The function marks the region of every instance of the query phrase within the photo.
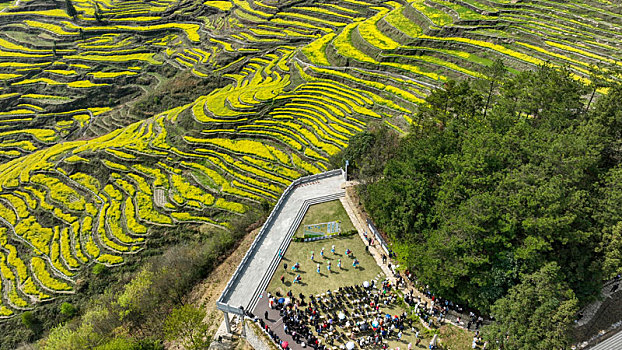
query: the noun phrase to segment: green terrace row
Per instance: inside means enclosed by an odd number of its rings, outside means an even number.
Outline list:
[[[504,59],[512,72],[549,61],[557,65],[570,65],[578,79],[586,79],[590,63],[616,64],[618,17],[610,11],[548,1],[521,2],[478,0],[343,1],[339,3],[304,3],[276,8],[271,2],[234,0],[197,2],[179,12],[177,1],[74,0],[80,22],[50,8],[27,12],[15,7],[1,14],[14,28],[0,35],[0,100],[11,107],[0,113],[0,173],[0,317],[6,317],[63,293],[73,293],[76,275],[91,264],[119,265],[141,250],[155,229],[185,223],[203,223],[227,230],[230,220],[262,200],[275,201],[294,178],[328,169],[328,158],[347,146],[351,136],[365,129],[368,121],[379,120],[401,132],[413,124],[412,116],[432,89],[452,78],[485,78],[484,71],[498,57]],[[205,79],[217,74],[229,79],[229,85],[204,93],[194,101],[133,124],[127,112],[98,105],[74,107],[70,104],[93,91],[105,91],[116,83],[150,91],[155,84],[167,82],[157,71],[166,64]],[[87,128],[100,137],[58,143]],[[575,13],[600,12],[599,16],[579,24]],[[180,18],[200,17],[198,21],[166,22],[167,17],[173,13]],[[35,127],[42,118],[55,119],[47,128]],[[583,43],[572,43],[567,39],[580,35]],[[138,78],[153,79],[139,86]],[[19,33],[29,26],[28,35]]]
[[[71,291],[71,278],[77,268],[93,259],[103,264],[117,264],[123,261],[122,254],[136,252],[144,240],[148,224],[170,224],[174,221],[202,221],[218,224],[200,214],[208,205],[232,213],[244,213],[244,205],[215,197],[189,182],[186,176],[181,176],[182,170],[159,164],[159,169],[136,165],[136,171],[129,172],[130,166],[107,160],[101,160],[111,171],[108,184],[102,188],[99,181],[86,173],[75,173],[65,177],[64,164],[90,163],[89,159],[75,155],[62,160],[55,175],[34,174],[28,175],[30,171],[47,166],[41,163],[19,169],[19,163],[11,165],[12,171],[3,170],[3,176],[19,176],[21,186],[9,194],[2,195],[3,203],[0,213],[10,233],[2,236],[3,249],[15,252],[10,242],[14,241],[31,247],[39,257],[31,259],[32,274],[21,274],[20,280],[9,287],[7,281],[16,281],[15,274],[4,268],[1,273],[11,300],[5,300],[6,305],[14,309],[29,307],[28,298],[20,297],[19,286],[28,285],[30,290],[35,290],[39,286],[45,291],[38,300],[49,298],[49,293]],[[42,209],[50,213],[58,224],[52,227],[41,226],[36,217],[29,213]],[[169,216],[154,209],[158,195],[154,192],[168,193],[161,206],[176,211]],[[117,158],[126,160],[133,159],[132,154],[106,147],[105,151]],[[21,272],[25,271],[19,257],[8,255],[7,261]],[[9,192],[13,182],[4,182],[4,193]],[[153,182],[158,188],[150,187],[148,176],[154,176]],[[180,212],[177,205],[197,212]],[[214,175],[214,182],[222,181],[222,176]],[[184,163],[189,167],[198,167],[197,163]],[[36,282],[33,288],[28,280],[29,276]],[[6,308],[5,316],[11,314]]]
[[[0,156],[6,159],[12,159],[32,152],[55,143],[61,138],[80,128],[87,126],[93,118],[110,110],[110,108],[96,108],[73,110],[57,113],[46,113],[42,108],[32,104],[21,103],[17,105],[15,109],[0,113],[0,138],[2,142],[0,146]],[[38,101],[55,96],[27,94],[14,97],[19,100]],[[35,128],[43,120],[48,121],[49,128]]]
[[[299,148],[276,142],[273,146],[250,139],[234,141],[228,139],[185,137],[186,144],[200,146],[170,145],[166,137],[167,124],[178,119],[184,108],[170,111],[151,121],[140,123],[100,138],[94,143],[81,141],[54,146],[3,165],[1,186],[7,200],[7,209],[1,214],[15,234],[10,239],[31,247],[39,256],[31,261],[34,283],[49,294],[71,290],[71,279],[83,265],[96,261],[106,264],[122,263],[124,254],[137,252],[144,242],[149,227],[183,221],[202,222],[226,226],[226,222],[219,223],[200,214],[211,207],[233,214],[244,212],[244,204],[218,197],[219,193],[242,200],[276,199],[281,190],[293,179],[302,174],[296,168],[308,173],[322,171],[304,159],[317,160],[321,168],[326,168],[326,156],[345,146],[349,135],[363,128],[366,122],[358,118],[379,118],[378,114],[370,109],[375,99],[363,91],[348,94],[345,85],[317,81],[303,85],[286,94],[279,90],[261,99],[262,87],[288,80],[288,76],[278,73],[290,68],[282,64],[282,58],[292,53],[286,50],[265,60],[250,61],[245,76],[236,80],[239,92],[237,99],[251,105],[269,100],[278,101],[280,107],[275,107],[267,120],[256,120],[240,127],[240,134],[255,138],[272,138],[271,133],[299,140]],[[176,168],[158,160],[156,167],[140,165],[147,159],[161,159],[167,153],[193,160],[181,161],[182,168]],[[51,213],[56,225],[50,227],[39,224],[38,216],[28,214],[39,209]],[[9,311],[32,304],[15,301],[4,300]],[[91,168],[106,169],[104,178],[96,178],[88,174]],[[287,126],[281,135],[270,121],[289,119],[278,124]],[[23,296],[16,286],[11,295]],[[202,134],[208,137],[215,129],[207,129]],[[3,275],[7,281],[11,276],[6,270]],[[60,157],[68,152],[73,155]]]
[[[411,30],[418,25],[406,20],[400,4],[395,4],[395,8],[390,11],[386,8],[379,7],[376,15],[362,22],[349,24],[337,35],[329,34],[313,43],[305,53],[312,62],[319,65],[339,64],[344,62],[340,57],[350,60],[361,66],[380,69],[385,69],[396,72],[403,71],[418,76],[421,82],[438,85],[440,81],[446,80],[445,76],[437,74],[436,71],[451,72],[454,76],[459,75],[481,78],[482,65],[488,65],[492,62],[489,58],[473,55],[483,49],[490,53],[514,62],[517,69],[550,61],[562,65],[568,65],[577,73],[577,77],[587,77],[590,63],[599,62],[615,63],[611,59],[587,50],[554,41],[533,43],[516,41],[512,46],[482,40],[456,36],[450,37],[436,37],[424,34],[421,30]],[[407,55],[393,52],[397,49],[410,50],[409,43],[404,37],[396,37],[390,27],[392,22],[397,26],[393,27],[405,34],[409,33],[413,36],[410,44],[417,44],[412,49],[416,54],[419,48],[433,53],[436,49],[443,54],[441,56],[419,54]],[[450,43],[452,50],[444,49]],[[463,51],[456,48],[467,49]]]

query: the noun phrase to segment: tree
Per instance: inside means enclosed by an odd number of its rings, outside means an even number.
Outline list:
[[[65,0],[66,6],[66,11],[69,16],[74,18],[77,16],[77,12],[71,0]]]
[[[600,190],[599,203],[594,215],[598,221],[602,226],[602,238],[600,244],[599,250],[603,255],[602,267],[604,278],[608,279],[622,273],[622,165],[619,165],[609,170],[603,180],[603,185]]]
[[[602,283],[604,253],[609,249],[609,274],[617,270],[618,239],[610,235],[611,246],[601,245],[601,236],[620,220],[622,203],[614,194],[621,193],[622,174],[605,184],[607,170],[622,157],[622,147],[617,146],[622,134],[622,88],[611,87],[610,96],[603,96],[589,114],[582,113],[587,99],[585,87],[576,81],[568,70],[544,66],[535,71],[521,73],[504,81],[485,118],[483,114],[486,97],[466,82],[448,82],[443,88],[433,92],[419,110],[422,126],[399,140],[397,148],[373,181],[359,188],[365,207],[378,226],[393,240],[393,246],[403,263],[438,295],[487,313],[496,300],[506,295],[509,289],[520,281],[519,276],[536,272],[549,262],[556,262],[579,300],[585,302],[596,296]],[[369,147],[369,152],[358,157],[365,160],[376,147]],[[606,221],[599,218],[605,214],[610,217]],[[602,186],[612,189],[601,192]]]
[[[419,111],[417,118],[417,123],[425,129],[434,126],[444,129],[450,120],[460,121],[464,123],[480,119],[484,105],[483,97],[472,85],[469,81],[460,81],[450,80],[443,84],[443,87],[433,91],[426,99],[427,104],[421,105]]]
[[[66,302],[62,303],[60,310],[62,312],[60,313],[68,317],[73,317],[76,313],[77,310],[75,306],[69,303]]]
[[[486,118],[487,113],[495,87],[499,84],[501,80],[507,73],[507,69],[504,64],[502,60],[498,58],[494,61],[492,65],[484,69],[484,74],[486,74],[489,87],[485,105],[484,110],[483,117]]]
[[[93,331],[92,325],[88,324],[83,324],[74,330],[68,324],[61,324],[51,330],[47,338],[39,342],[39,347],[43,350],[80,350],[94,347],[104,342],[105,341],[98,336],[96,336],[97,333]]]
[[[31,330],[34,329],[37,322],[37,320],[33,313],[30,311],[25,311],[21,316],[22,324],[24,325]]]
[[[589,87],[592,91],[588,102],[585,109],[586,114],[589,110],[590,106],[597,91],[600,88],[607,87],[608,83],[605,72],[601,69],[594,65],[590,65],[589,69],[590,75],[590,82]]]
[[[150,270],[149,265],[146,265],[146,267],[140,270],[128,284],[124,288],[123,292],[118,296],[117,301],[119,309],[119,319],[132,322],[141,319],[144,313],[156,306],[156,300],[150,297],[152,293],[151,287],[153,284],[154,272]]]
[[[375,135],[367,130],[362,132],[361,132],[354,135],[350,138],[348,146],[346,148],[330,158],[330,161],[333,168],[341,168],[345,166],[345,162],[349,160],[349,167],[348,172],[356,177],[358,176],[358,172],[360,169],[360,164],[363,160],[363,157],[369,153],[375,141]]]
[[[106,271],[106,269],[107,269],[105,265],[98,263],[97,263],[93,266],[92,271],[92,272],[94,275],[98,275]]]
[[[521,283],[511,288],[506,296],[498,300],[492,307],[492,312],[495,322],[483,328],[483,334],[493,345],[497,343],[502,344],[505,350],[562,349],[566,348],[570,342],[570,331],[575,315],[578,310],[578,301],[574,293],[563,280],[563,276],[558,265],[553,262],[545,265],[538,271],[532,274],[523,276]]]
[[[262,198],[260,202],[260,207],[262,212],[266,215],[267,215],[270,213],[271,205],[266,199]]]
[[[619,274],[622,274],[622,220],[616,224],[616,225],[604,232],[602,241],[604,260],[602,265],[603,267],[603,273],[605,278],[612,278]]]
[[[136,340],[130,337],[119,336],[106,343],[101,345],[94,348],[94,350],[164,350],[164,346],[160,342],[153,340],[148,339],[136,341]]]
[[[330,158],[331,164],[335,168],[344,166],[346,159],[350,162],[348,172],[352,177],[361,179],[363,182],[381,177],[384,167],[387,162],[393,155],[397,149],[399,142],[399,137],[396,132],[385,125],[381,123],[377,123],[371,122],[366,131],[353,135],[350,139],[348,147]]]
[[[578,120],[578,115],[583,113],[585,102],[583,96],[587,91],[585,85],[575,79],[567,67],[558,68],[548,65],[542,65],[535,71],[523,71],[510,80],[505,81],[501,88],[502,97],[498,102],[496,107],[501,113],[513,116],[514,120],[527,118],[536,121],[541,120],[554,125],[558,120],[566,123],[569,119]]]
[[[132,350],[136,348],[135,343],[130,339],[121,337],[117,337],[106,343],[99,346],[94,349],[97,350]]]
[[[82,338],[65,324],[62,324],[50,330],[48,337],[47,338],[39,342],[39,347],[43,350],[77,350],[82,348],[88,346],[86,339]]]
[[[101,10],[100,9],[98,4],[96,3],[94,3],[94,15],[97,22],[101,22],[102,20]]]
[[[161,290],[161,293],[180,305],[184,305],[184,297],[192,285],[199,277],[201,273],[200,265],[201,261],[200,256],[200,252],[192,249],[188,246],[177,246],[172,248],[163,254],[154,279],[154,285]]]
[[[174,309],[166,320],[164,328],[165,338],[170,341],[178,339],[182,342],[186,349],[193,350],[204,349],[208,348],[212,337],[207,335],[208,325],[202,322],[205,316],[205,311],[188,304]]]
[[[622,84],[617,84],[610,87],[608,94],[598,99],[595,106],[591,112],[591,116],[597,127],[600,128],[600,132],[606,139],[606,147],[603,152],[606,157],[604,166],[615,166],[622,163]]]

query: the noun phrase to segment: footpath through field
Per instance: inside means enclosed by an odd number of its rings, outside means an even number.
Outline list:
[[[239,267],[238,273],[231,282],[221,301],[233,308],[243,307],[248,310],[254,296],[267,277],[268,281],[271,276],[267,276],[272,262],[284,242],[288,239],[287,235],[295,221],[305,201],[335,195],[342,195],[345,191],[341,188],[345,178],[339,173],[334,176],[327,177],[311,182],[306,182],[295,187],[284,200],[283,204],[271,222],[266,224],[271,226],[265,228],[266,232],[259,238],[254,250],[249,252],[249,257],[245,264]]]

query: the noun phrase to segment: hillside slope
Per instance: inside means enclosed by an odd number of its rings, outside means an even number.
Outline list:
[[[501,58],[512,71],[528,69],[547,62],[555,66],[567,65],[577,78],[589,82],[591,65],[619,65],[622,19],[619,8],[607,1],[576,1],[569,4],[553,1],[430,0],[392,1],[222,1],[154,0],[145,1],[83,0],[63,1],[23,0],[0,3],[0,160],[0,262],[1,292],[0,317],[10,317],[64,293],[74,293],[76,280],[85,267],[97,262],[112,266],[122,264],[127,254],[140,254],[152,227],[177,225],[190,222],[206,223],[227,229],[230,218],[265,200],[274,201],[292,179],[328,169],[328,158],[346,146],[350,136],[364,129],[371,120],[379,120],[400,131],[407,131],[418,106],[431,90],[454,78],[483,78],[495,59]],[[174,80],[183,86],[180,73],[208,82],[224,81],[216,88],[194,84],[191,102],[159,113],[132,113],[132,108]]]

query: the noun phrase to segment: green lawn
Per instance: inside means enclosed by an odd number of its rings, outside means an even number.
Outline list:
[[[339,200],[335,200],[333,201],[327,202],[310,206],[301,223],[296,232],[295,236],[299,237],[303,237],[303,229],[304,225],[337,221],[341,221],[341,229],[343,233],[355,229],[347,213]]]
[[[379,283],[386,277],[373,258],[365,249],[365,244],[358,234],[349,236],[338,236],[334,238],[311,242],[292,242],[286,252],[281,262],[267,288],[270,293],[274,295],[278,292],[283,296],[290,290],[297,296],[300,292],[306,295],[323,293],[329,290],[335,290],[342,286],[349,286],[376,279]],[[343,232],[355,229],[340,201],[336,200],[312,206],[308,210],[296,234],[302,236],[302,226],[306,224],[320,223],[341,220]],[[414,347],[415,341],[414,332],[408,330],[404,332],[402,340],[391,339],[387,342],[390,348],[406,349],[409,342],[413,343],[413,348],[424,349],[429,343],[431,337],[420,334],[424,338],[418,347]],[[391,314],[400,314],[404,311],[399,305],[392,305],[381,308],[385,312]],[[360,266],[356,269],[352,267],[353,260],[345,255],[346,248],[352,250],[354,257],[359,260]],[[297,261],[301,265],[299,273],[290,269]],[[298,273],[302,276],[302,283],[291,283]],[[332,261],[332,271],[328,273],[327,266],[328,261]],[[422,326],[416,321],[414,326],[422,332]],[[342,260],[342,269],[337,268],[338,258]],[[335,245],[336,255],[331,252],[331,245]],[[310,260],[312,250],[315,254],[314,261]],[[286,278],[284,284],[279,280],[282,275]],[[316,272],[318,262],[320,266],[320,274]],[[319,254],[324,247],[324,258]],[[284,262],[288,265],[285,271]]]
[[[277,291],[284,295],[290,288],[295,295],[302,293],[306,295],[322,293],[329,289],[334,290],[341,286],[360,284],[365,280],[369,281],[380,275],[378,281],[383,279],[384,275],[372,256],[365,251],[365,246],[358,234],[345,237],[338,237],[312,242],[292,242],[286,252],[269,285],[267,290],[273,294]],[[302,278],[302,283],[291,284],[296,274],[290,269],[297,261],[301,265],[299,273]],[[345,255],[346,248],[352,250],[355,257],[359,260],[360,264],[356,269],[352,267],[353,260]],[[327,265],[328,261],[332,261],[332,272],[328,274]],[[337,268],[338,258],[342,260],[342,269]],[[311,251],[315,252],[315,261],[310,261]],[[330,250],[334,243],[336,250],[336,254],[332,254]],[[323,259],[319,254],[323,246],[325,250]],[[316,265],[320,263],[320,273],[316,273]],[[285,284],[281,283],[280,278],[285,275]],[[285,262],[288,266],[287,271],[282,267]]]
[[[289,247],[267,288],[270,293],[275,295],[277,291],[284,296],[290,289],[296,297],[300,292],[306,295],[325,293],[328,289],[335,290],[342,286],[348,286],[357,284],[377,278],[378,284],[386,277],[371,255],[365,251],[365,246],[359,234],[345,237],[339,237],[313,242],[292,242]],[[406,350],[409,341],[413,343],[413,349],[423,349],[429,344],[430,338],[420,333],[423,338],[418,348],[414,346],[415,342],[414,332],[409,329],[405,331],[401,342],[394,338],[388,340],[388,346],[392,349],[398,348]],[[302,278],[302,283],[293,285],[292,281],[297,274],[291,270],[291,266],[297,262],[301,265],[299,272]],[[381,307],[384,312],[394,315],[403,313],[404,309],[397,305]],[[352,259],[345,256],[345,248],[352,250],[354,255],[360,262],[360,267],[355,270],[352,266]],[[329,275],[326,267],[328,261],[332,261],[332,271]],[[342,270],[337,269],[337,259],[342,259]],[[416,321],[413,325],[422,332],[423,327]],[[311,251],[315,251],[315,258],[313,262],[309,259]],[[316,273],[316,263],[320,263],[321,274]],[[334,243],[337,255],[330,252],[331,247]],[[319,254],[323,246],[325,250],[323,259]],[[285,275],[285,283],[281,283],[280,277]],[[283,263],[287,263],[288,268],[284,271]],[[335,345],[340,345],[337,341]]]
[[[450,350],[465,350],[472,349],[471,344],[473,338],[476,333],[467,330],[456,327],[452,325],[444,325],[439,329],[440,333],[441,343],[446,346]]]

